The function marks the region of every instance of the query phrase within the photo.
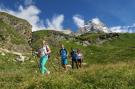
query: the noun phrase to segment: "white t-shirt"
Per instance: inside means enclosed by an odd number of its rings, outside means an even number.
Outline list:
[[[44,56],[48,56],[48,54],[47,47],[49,50],[49,46],[47,45],[46,45],[40,49],[41,55],[40,53],[41,57]]]
[[[81,53],[77,53],[77,59],[82,59],[82,54]]]

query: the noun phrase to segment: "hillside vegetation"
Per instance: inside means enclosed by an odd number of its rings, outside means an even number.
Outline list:
[[[0,44],[1,48],[6,48],[6,49],[15,51],[20,52],[27,52],[29,51],[30,53],[30,44],[31,34],[31,30],[32,26],[26,21],[24,20],[11,15],[3,12],[0,12]]]
[[[46,39],[51,47],[52,51],[51,58],[48,60],[47,67],[51,72],[50,76],[42,75],[40,74],[38,66],[38,61],[39,59],[35,56],[31,57],[31,60],[25,61],[24,63],[16,62],[15,60],[15,56],[10,54],[7,54],[7,56],[4,56],[0,55],[0,73],[1,71],[0,75],[3,77],[0,77],[0,85],[1,89],[135,89],[135,47],[134,49],[135,43],[135,34],[120,34],[119,37],[109,39],[105,39],[107,40],[101,44],[96,43],[86,46],[81,45],[83,44],[77,44],[78,41],[83,41],[81,40],[85,36],[80,36],[81,39],[75,38],[70,36],[59,33],[55,34],[53,34],[57,32],[45,31],[39,31],[32,34],[33,39],[32,48],[36,48],[40,47],[40,43],[42,39]],[[84,61],[82,61],[88,64],[84,66],[80,70],[75,69],[73,70],[69,68],[68,72],[64,72],[62,68],[60,66],[60,60],[56,58],[61,43],[63,43],[68,50],[69,53],[71,47],[76,48],[80,48],[82,52],[84,55]],[[89,36],[84,40],[86,40],[92,37],[90,36]],[[71,62],[69,58],[68,59],[68,63],[70,64]],[[98,34],[94,34],[94,36],[96,35],[100,35]]]

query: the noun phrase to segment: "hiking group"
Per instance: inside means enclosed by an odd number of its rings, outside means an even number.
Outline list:
[[[71,63],[72,69],[74,69],[74,64],[75,64],[77,69],[80,68],[81,68],[82,64],[83,55],[82,54],[80,50],[81,49],[76,49],[78,50],[71,48],[71,50],[70,54],[68,57],[68,52],[66,48],[65,48],[63,44],[62,44],[60,49],[59,54],[61,61],[60,59],[61,63],[61,64],[64,69],[64,71],[67,71],[68,58],[69,56],[72,62]],[[50,71],[46,68],[46,64],[48,60],[50,57],[51,50],[48,44],[45,40],[43,40],[42,45],[43,46],[36,51],[38,52],[35,52],[39,58],[40,60],[39,61],[39,65],[41,73],[43,74],[47,73],[45,74],[50,74]]]

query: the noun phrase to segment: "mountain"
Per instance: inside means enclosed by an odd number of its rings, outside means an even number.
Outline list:
[[[32,32],[32,46],[33,48],[37,48],[41,47],[42,41],[42,40],[46,40],[48,43],[49,44],[54,47],[58,47],[61,43],[70,41],[79,45],[85,46],[89,46],[95,44],[102,44],[107,41],[112,40],[116,38],[119,38],[120,34],[116,33],[85,33],[81,35],[75,36],[77,35],[67,34],[62,33],[64,32],[53,30],[42,30],[38,31]]]
[[[31,34],[32,32],[31,31],[32,27],[27,21],[16,17],[4,12],[0,12],[0,46],[3,48],[7,48],[5,49],[12,50],[18,52],[28,52],[26,51],[30,50],[30,46]]]
[[[42,30],[38,31],[32,32],[32,47],[35,48],[41,47],[41,44],[42,40],[46,40],[50,45],[51,43],[51,46],[55,46],[55,47],[59,45],[60,43],[59,42],[63,40],[69,40],[73,38],[73,37],[69,35],[62,32],[63,31],[49,30]]]
[[[111,32],[107,26],[99,19],[97,18],[95,18],[85,23],[85,25],[83,27],[79,28],[79,32],[78,30],[77,35],[80,35],[86,33],[110,33]]]

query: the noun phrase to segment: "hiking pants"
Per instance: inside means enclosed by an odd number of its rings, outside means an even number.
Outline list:
[[[78,68],[78,64],[76,59],[72,59],[72,69],[74,69],[74,62],[76,65],[77,70]]]
[[[45,74],[43,73],[47,72],[47,70],[46,66],[45,66],[48,59],[48,57],[46,56],[42,56],[40,59],[40,69],[42,74]]]

